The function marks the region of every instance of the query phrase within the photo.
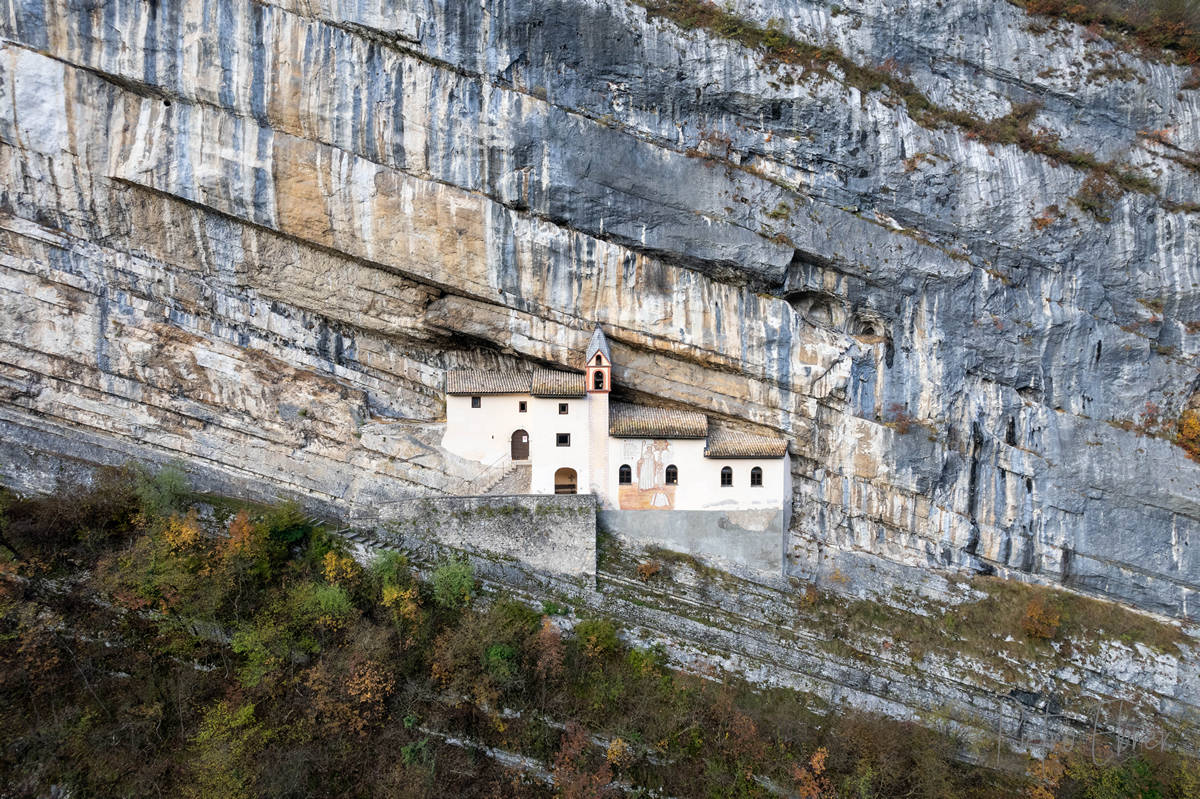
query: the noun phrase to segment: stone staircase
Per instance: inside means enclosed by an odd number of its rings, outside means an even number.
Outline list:
[[[530,490],[532,467],[527,461],[518,463],[511,463],[499,478],[480,493],[491,495],[511,495],[528,494]]]
[[[453,493],[464,496],[475,496],[484,495],[507,475],[513,463],[507,454],[485,466],[470,478],[464,480],[461,489]]]

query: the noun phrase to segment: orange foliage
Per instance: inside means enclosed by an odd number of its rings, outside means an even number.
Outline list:
[[[651,560],[639,564],[636,571],[638,578],[644,582],[649,580],[659,574],[662,568],[661,564],[657,561]]]
[[[1042,639],[1052,639],[1057,632],[1061,621],[1061,617],[1059,612],[1046,604],[1042,597],[1035,597],[1028,604],[1022,620],[1022,626],[1027,636]]]
[[[1200,460],[1200,411],[1189,409],[1183,412],[1178,420],[1176,441],[1193,459]]]
[[[810,758],[807,766],[793,765],[792,772],[796,792],[800,799],[823,799],[834,796],[832,785],[828,777],[824,776],[828,752],[825,748],[821,747],[816,750]]]
[[[556,678],[562,675],[564,666],[565,650],[561,634],[558,628],[549,618],[544,618],[540,629],[535,638],[534,644],[537,655],[537,659],[535,663],[535,670],[540,679]]]
[[[386,717],[386,704],[395,686],[395,678],[381,662],[370,659],[350,664],[347,672],[326,660],[320,662],[305,675],[305,685],[311,691],[313,704],[319,716],[337,731],[361,736]]]
[[[1173,132],[1172,127],[1165,127],[1160,129],[1146,130],[1142,130],[1138,131],[1138,135],[1164,145],[1170,145]]]
[[[592,764],[593,758],[589,757],[590,739],[585,729],[576,722],[568,722],[559,751],[555,757],[553,765],[554,782],[558,788],[558,795],[564,799],[598,799],[613,795],[609,787],[612,780],[612,766],[605,760],[597,766]]]
[[[226,550],[232,554],[247,554],[256,544],[255,528],[246,511],[242,510],[237,513],[230,521],[227,529],[229,537]]]
[[[1044,230],[1060,217],[1061,211],[1057,205],[1052,205],[1045,208],[1039,215],[1034,217],[1032,221],[1033,229],[1036,231]]]

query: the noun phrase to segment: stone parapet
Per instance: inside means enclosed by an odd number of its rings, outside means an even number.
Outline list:
[[[378,536],[381,541],[397,545],[416,540],[433,541],[444,546],[521,562],[535,569],[576,578],[594,578],[596,563],[596,521],[595,498],[591,495],[525,495],[423,498],[389,503],[378,508]]]

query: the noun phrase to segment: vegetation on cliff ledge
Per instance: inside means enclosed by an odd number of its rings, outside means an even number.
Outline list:
[[[1034,127],[1032,123],[1039,107],[1036,103],[1013,104],[1009,114],[989,120],[964,110],[946,108],[935,103],[910,80],[899,65],[890,60],[880,65],[861,65],[830,44],[816,45],[796,38],[788,33],[779,19],[764,26],[738,16],[728,8],[706,0],[635,0],[651,16],[665,19],[686,30],[702,29],[718,37],[734,41],[760,53],[767,62],[796,66],[834,78],[865,93],[884,90],[904,104],[908,114],[918,124],[931,129],[946,126],[959,127],[968,138],[992,145],[1015,145],[1023,150],[1040,155],[1055,163],[1088,172],[1094,181],[1101,181],[1115,189],[1157,196],[1159,189],[1153,181],[1130,167],[1111,161],[1102,161],[1091,153],[1066,147],[1057,133]]]
[[[1051,16],[1088,26],[1092,36],[1103,33],[1130,37],[1136,44],[1155,52],[1166,52],[1183,64],[1200,64],[1200,5],[1190,0],[1091,0],[1085,3],[1078,0],[1013,0],[1016,4],[1024,7],[1029,14]],[[1187,88],[1200,88],[1199,84]]]
[[[671,670],[661,651],[624,645],[609,619],[548,616],[505,596],[482,594],[467,564],[450,561],[422,580],[399,553],[386,553],[364,568],[332,536],[291,507],[194,505],[177,475],[124,470],[102,471],[93,486],[46,498],[0,498],[0,767],[6,796],[195,796],[646,796],[651,789],[675,796],[932,797],[1194,797],[1200,778],[1193,765],[1151,752],[1100,767],[1068,752],[1032,766],[1031,776],[1002,774],[958,763],[956,741],[923,728],[841,710],[819,716],[791,691],[756,691],[735,681]]]

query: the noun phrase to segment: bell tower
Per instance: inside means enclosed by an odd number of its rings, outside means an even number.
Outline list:
[[[611,389],[611,359],[606,339],[601,329],[597,327],[592,337],[588,350],[586,367],[587,373],[587,393],[592,394],[608,394]]]
[[[609,395],[611,390],[612,362],[608,343],[602,330],[598,325],[593,333],[588,346],[585,360],[589,423],[589,480],[591,492],[596,495],[598,504],[603,507],[608,506],[609,486],[616,480],[608,473],[609,425]]]

